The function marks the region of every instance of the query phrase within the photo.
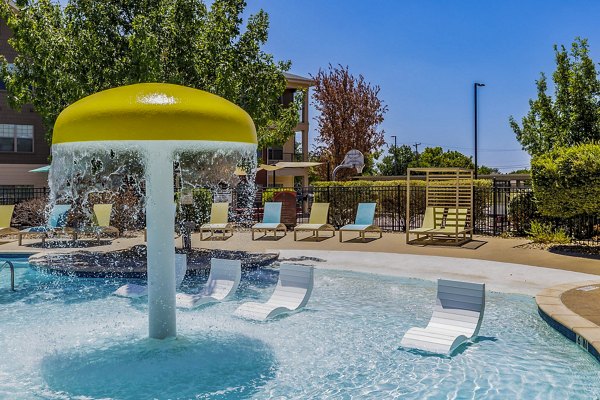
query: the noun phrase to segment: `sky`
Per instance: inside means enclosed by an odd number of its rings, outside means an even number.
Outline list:
[[[385,131],[386,142],[393,145],[392,135],[396,135],[398,145],[420,143],[419,151],[428,146],[440,146],[472,156],[474,151],[473,84],[478,81],[487,85],[479,89],[479,163],[507,172],[529,166],[529,156],[522,149],[507,121],[512,114],[518,121],[529,111],[528,100],[536,97],[535,82],[543,71],[550,77],[555,68],[553,44],[569,46],[577,36],[589,39],[591,58],[600,61],[600,1],[512,0],[445,1],[420,0],[248,0],[247,16],[263,8],[270,16],[269,40],[263,49],[279,60],[289,60],[293,63],[290,72],[305,76],[315,75],[320,68],[327,68],[328,64],[348,66],[353,75],[362,74],[368,82],[381,88],[380,97],[388,107],[382,127]],[[317,134],[316,110],[310,106],[311,142]]]

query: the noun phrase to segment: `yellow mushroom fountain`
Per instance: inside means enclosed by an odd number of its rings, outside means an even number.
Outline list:
[[[218,96],[199,90],[171,84],[143,83],[106,90],[81,99],[65,109],[59,116],[55,124],[52,143],[53,165],[51,174],[61,174],[61,168],[54,168],[54,164],[65,163],[66,157],[79,151],[107,151],[139,154],[145,167],[147,243],[147,266],[149,322],[149,337],[161,339],[176,336],[175,289],[175,252],[173,242],[173,231],[175,216],[173,177],[173,162],[177,154],[196,150],[217,152],[225,150],[230,154],[249,156],[255,154],[257,141],[254,123],[248,114],[238,106]],[[52,191],[60,191],[61,187],[53,186]]]

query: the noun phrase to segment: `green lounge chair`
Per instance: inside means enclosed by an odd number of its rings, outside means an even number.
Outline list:
[[[344,226],[339,229],[339,241],[343,242],[342,233],[344,231],[354,231],[359,233],[359,237],[364,241],[366,240],[365,235],[368,232],[378,232],[381,239],[382,235],[382,230],[378,227],[374,225],[374,220],[376,203],[359,203],[354,224],[349,224]]]
[[[94,220],[95,226],[92,228],[97,237],[98,243],[100,240],[100,236],[103,234],[114,234],[118,237],[120,233],[119,229],[110,225],[110,221],[112,210],[112,204],[96,204],[93,206],[94,216]]]
[[[445,223],[443,227],[438,228],[428,231],[428,235],[433,238],[437,236],[444,236],[448,238],[453,238],[456,243],[464,242],[468,240],[466,235],[472,231],[472,228],[466,226],[467,224],[467,219],[469,211],[467,208],[448,208],[445,220]]]
[[[218,203],[213,203],[211,207],[211,214],[209,223],[203,224],[200,228],[200,241],[205,240],[203,237],[203,232],[210,232],[210,235],[206,239],[212,238],[215,231],[221,231],[224,239],[225,238],[226,232],[230,232],[233,237],[233,229],[232,225],[228,221],[229,202],[220,202]]]
[[[48,238],[50,233],[55,234],[64,234],[71,235],[74,241],[77,240],[77,232],[71,228],[66,227],[67,218],[71,207],[70,205],[55,205],[52,210],[47,225],[28,228],[18,232],[18,245],[21,246],[23,236],[33,236],[42,238],[42,246],[45,242],[45,239]]]
[[[264,209],[263,222],[256,224],[251,227],[252,236],[252,240],[255,240],[255,232],[260,231],[264,232],[264,237],[268,232],[272,231],[275,238],[278,231],[283,231],[285,237],[287,230],[286,226],[280,222],[281,216],[282,202],[265,202]]]
[[[313,203],[312,206],[309,221],[307,224],[300,224],[294,228],[294,240],[297,241],[297,231],[312,231],[314,236],[318,241],[319,237],[319,231],[331,231],[334,235],[331,237],[335,236],[335,229],[332,225],[328,224],[328,217],[329,203]]]
[[[425,211],[423,222],[421,226],[422,227],[410,229],[409,232],[417,235],[417,241],[420,237],[420,235],[426,235],[431,231],[442,227],[445,208],[441,207],[427,207]]]
[[[0,236],[14,234],[18,234],[19,230],[11,227],[11,222],[14,210],[14,205],[0,205]]]

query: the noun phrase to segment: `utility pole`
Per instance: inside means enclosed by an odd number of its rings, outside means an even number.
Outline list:
[[[478,92],[478,87],[482,87],[486,84],[476,82],[474,85],[474,163],[475,169],[474,178],[477,179],[478,177],[478,119],[478,102],[477,98]]]
[[[393,157],[394,155],[394,176],[396,176],[398,175],[397,162],[397,139],[396,135],[391,135],[392,138],[394,138]]]
[[[422,145],[420,144],[422,143],[416,143],[416,142],[411,146],[415,147],[415,154],[417,159],[419,155],[418,150],[418,146]]]

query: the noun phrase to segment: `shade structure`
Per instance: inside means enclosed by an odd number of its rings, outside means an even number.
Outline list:
[[[173,184],[173,163],[175,154],[184,151],[221,151],[225,148],[234,151],[248,151],[255,154],[257,141],[255,126],[249,115],[241,108],[225,99],[200,90],[171,84],[143,83],[106,90],[81,99],[65,109],[58,117],[53,132],[53,163],[60,157],[81,149],[117,149],[144,152],[146,198],[149,337],[159,339],[176,336],[175,287],[175,252],[173,238],[175,211]],[[62,173],[53,167],[51,175]]]
[[[28,171],[28,172],[39,173],[48,173],[50,170],[50,165],[46,165],[48,166],[44,166],[33,169]]]

